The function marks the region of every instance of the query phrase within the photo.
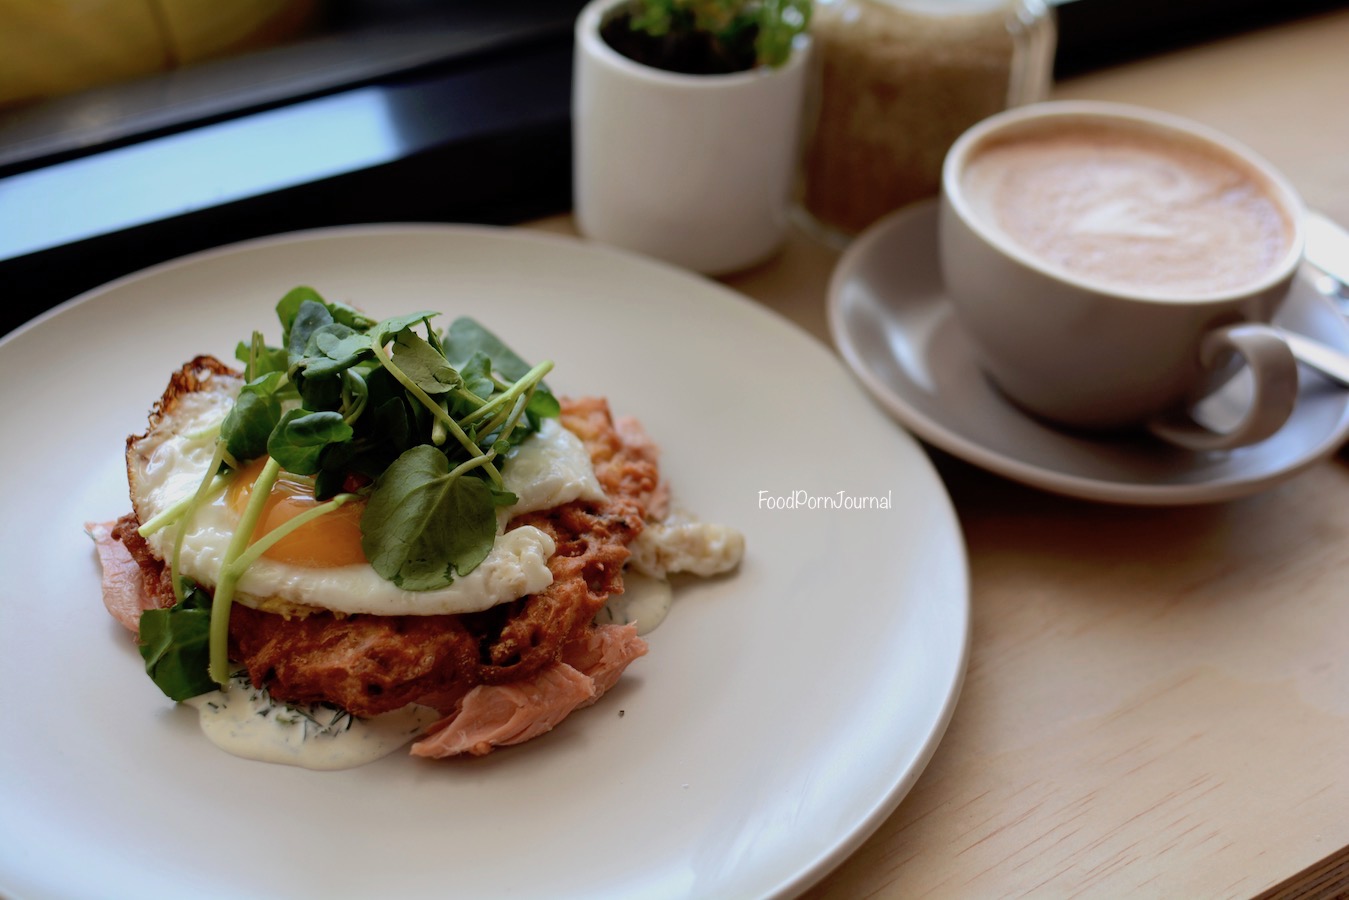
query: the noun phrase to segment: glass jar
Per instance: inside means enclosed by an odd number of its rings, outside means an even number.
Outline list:
[[[847,239],[893,209],[939,193],[942,160],[953,141],[973,123],[1005,108],[1047,98],[1051,82],[1056,33],[1052,15],[1042,0],[817,0],[811,27],[819,73],[816,120],[805,150],[801,205],[811,223],[831,237]]]

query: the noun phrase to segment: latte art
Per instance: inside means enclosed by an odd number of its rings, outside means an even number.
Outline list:
[[[1290,248],[1293,229],[1281,207],[1255,173],[1217,150],[1147,132],[1081,123],[1000,140],[980,149],[968,162],[961,186],[977,217],[1041,263],[1092,284],[1180,299],[1210,296],[1254,284],[1277,268]]]

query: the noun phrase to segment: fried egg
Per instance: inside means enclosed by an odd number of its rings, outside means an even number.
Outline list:
[[[314,607],[349,614],[409,615],[458,614],[480,611],[543,590],[553,579],[546,562],[556,549],[552,537],[527,525],[503,532],[505,522],[517,515],[579,500],[605,500],[583,442],[553,419],[547,419],[540,430],[511,451],[503,468],[504,487],[518,496],[518,503],[502,511],[493,551],[473,571],[434,591],[407,591],[382,578],[366,561],[361,549],[359,523],[364,504],[355,501],[294,531],[251,565],[239,582],[235,600],[258,609],[300,615]],[[201,390],[181,394],[163,412],[147,434],[129,444],[128,471],[133,506],[142,524],[186,501],[199,489],[213,458],[219,427],[241,387],[240,379],[214,375]],[[146,540],[161,560],[172,557],[180,528],[179,573],[211,588],[217,583],[226,552],[260,466],[246,467],[185,519],[152,533]],[[315,504],[303,479],[281,478],[273,491],[256,534],[262,535]]]

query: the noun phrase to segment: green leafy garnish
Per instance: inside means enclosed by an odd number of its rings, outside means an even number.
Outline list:
[[[455,572],[462,575],[473,570],[491,551],[496,535],[495,505],[487,482],[466,475],[463,466],[452,472],[446,455],[430,445],[419,445],[405,452],[379,477],[362,518],[363,548],[376,573],[408,590],[422,590],[442,586],[453,579]]]
[[[392,355],[393,362],[421,389],[429,395],[448,393],[463,383],[460,375],[449,363],[442,353],[429,342],[410,329],[398,333]]]
[[[464,364],[477,353],[492,361],[494,369],[506,379],[512,381],[523,378],[533,366],[523,360],[493,334],[473,319],[466,317],[460,317],[453,321],[445,336],[444,355],[451,363]]]
[[[319,461],[322,454],[330,445],[343,443],[353,438],[354,432],[340,412],[329,410],[310,412],[303,409],[291,409],[284,414],[269,436],[266,447],[269,455],[288,471],[302,475],[313,475],[320,471]]]
[[[218,686],[208,671],[209,652],[208,648],[212,598],[198,586],[190,584],[181,600],[172,607],[143,611],[139,623],[139,648],[149,676],[171,700],[181,701],[213,690]]]
[[[249,343],[240,342],[236,349],[236,358],[245,365],[245,380],[250,381],[272,372],[285,372],[288,365],[288,358],[284,349],[266,347],[264,336],[259,332],[254,332]]]
[[[408,591],[439,589],[476,568],[491,550],[496,537],[497,509],[516,501],[504,488],[499,467],[505,454],[560,410],[556,399],[542,383],[553,364],[529,365],[482,325],[468,318],[456,319],[443,337],[431,325],[435,312],[417,312],[376,321],[350,307],[324,300],[312,287],[296,287],[282,298],[276,309],[281,325],[281,347],[269,346],[259,332],[237,346],[236,355],[245,365],[246,382],[221,426],[216,459],[192,502],[175,508],[174,520],[189,516],[197,505],[252,460],[266,459],[226,553],[212,599],[204,605],[200,588],[186,591],[178,605],[151,618],[158,670],[188,664],[187,649],[199,655],[209,646],[209,685],[227,682],[228,618],[237,584],[253,561],[284,535],[360,496],[368,501],[360,522],[365,552],[377,573]],[[318,505],[251,543],[267,495],[283,471],[312,483]],[[201,680],[174,684],[174,695],[202,687]],[[174,584],[182,590],[174,553]]]
[[[236,460],[249,460],[265,454],[271,433],[282,418],[282,401],[287,395],[283,372],[273,371],[245,384],[221,427],[221,437],[229,454]]]

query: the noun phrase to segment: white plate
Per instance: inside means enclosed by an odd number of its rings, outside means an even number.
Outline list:
[[[3,497],[0,554],[5,586],[0,606],[0,894],[14,898],[193,896],[755,897],[796,892],[822,877],[885,819],[922,771],[950,718],[966,663],[968,596],[964,550],[949,498],[917,443],[876,411],[827,349],[740,295],[674,269],[568,239],[486,229],[389,225],[322,231],[237,245],[147,270],[77,299],[0,342]],[[428,762],[397,755],[355,771],[319,773],[240,760],[216,750],[198,731],[193,711],[168,704],[144,675],[132,642],[101,608],[96,560],[81,523],[114,517],[128,509],[122,448],[175,368],[200,351],[231,359],[235,343],[259,327],[276,340],[274,301],[301,282],[381,316],[426,308],[477,316],[529,359],[553,358],[555,390],[608,395],[616,412],[638,414],[661,445],[677,502],[747,534],[747,557],[739,574],[681,589],[674,610],[613,694],[541,739],[479,760]],[[892,510],[761,509],[760,498],[797,492],[892,497]]]
[[[1301,368],[1298,405],[1288,423],[1272,437],[1253,446],[1225,452],[1192,452],[1169,446],[1147,436],[1103,438],[1056,429],[1023,414],[1003,397],[981,373],[944,292],[937,253],[936,204],[926,202],[886,217],[857,238],[840,260],[829,286],[830,330],[842,356],[868,390],[895,418],[932,445],[1000,475],[1046,490],[1092,500],[1141,505],[1175,505],[1229,500],[1268,488],[1335,452],[1349,435],[1349,393],[1308,369]],[[1300,277],[1276,323],[1349,352],[1349,325],[1307,277]],[[1249,383],[1238,377],[1200,410],[1221,427],[1234,422],[1249,395]]]

